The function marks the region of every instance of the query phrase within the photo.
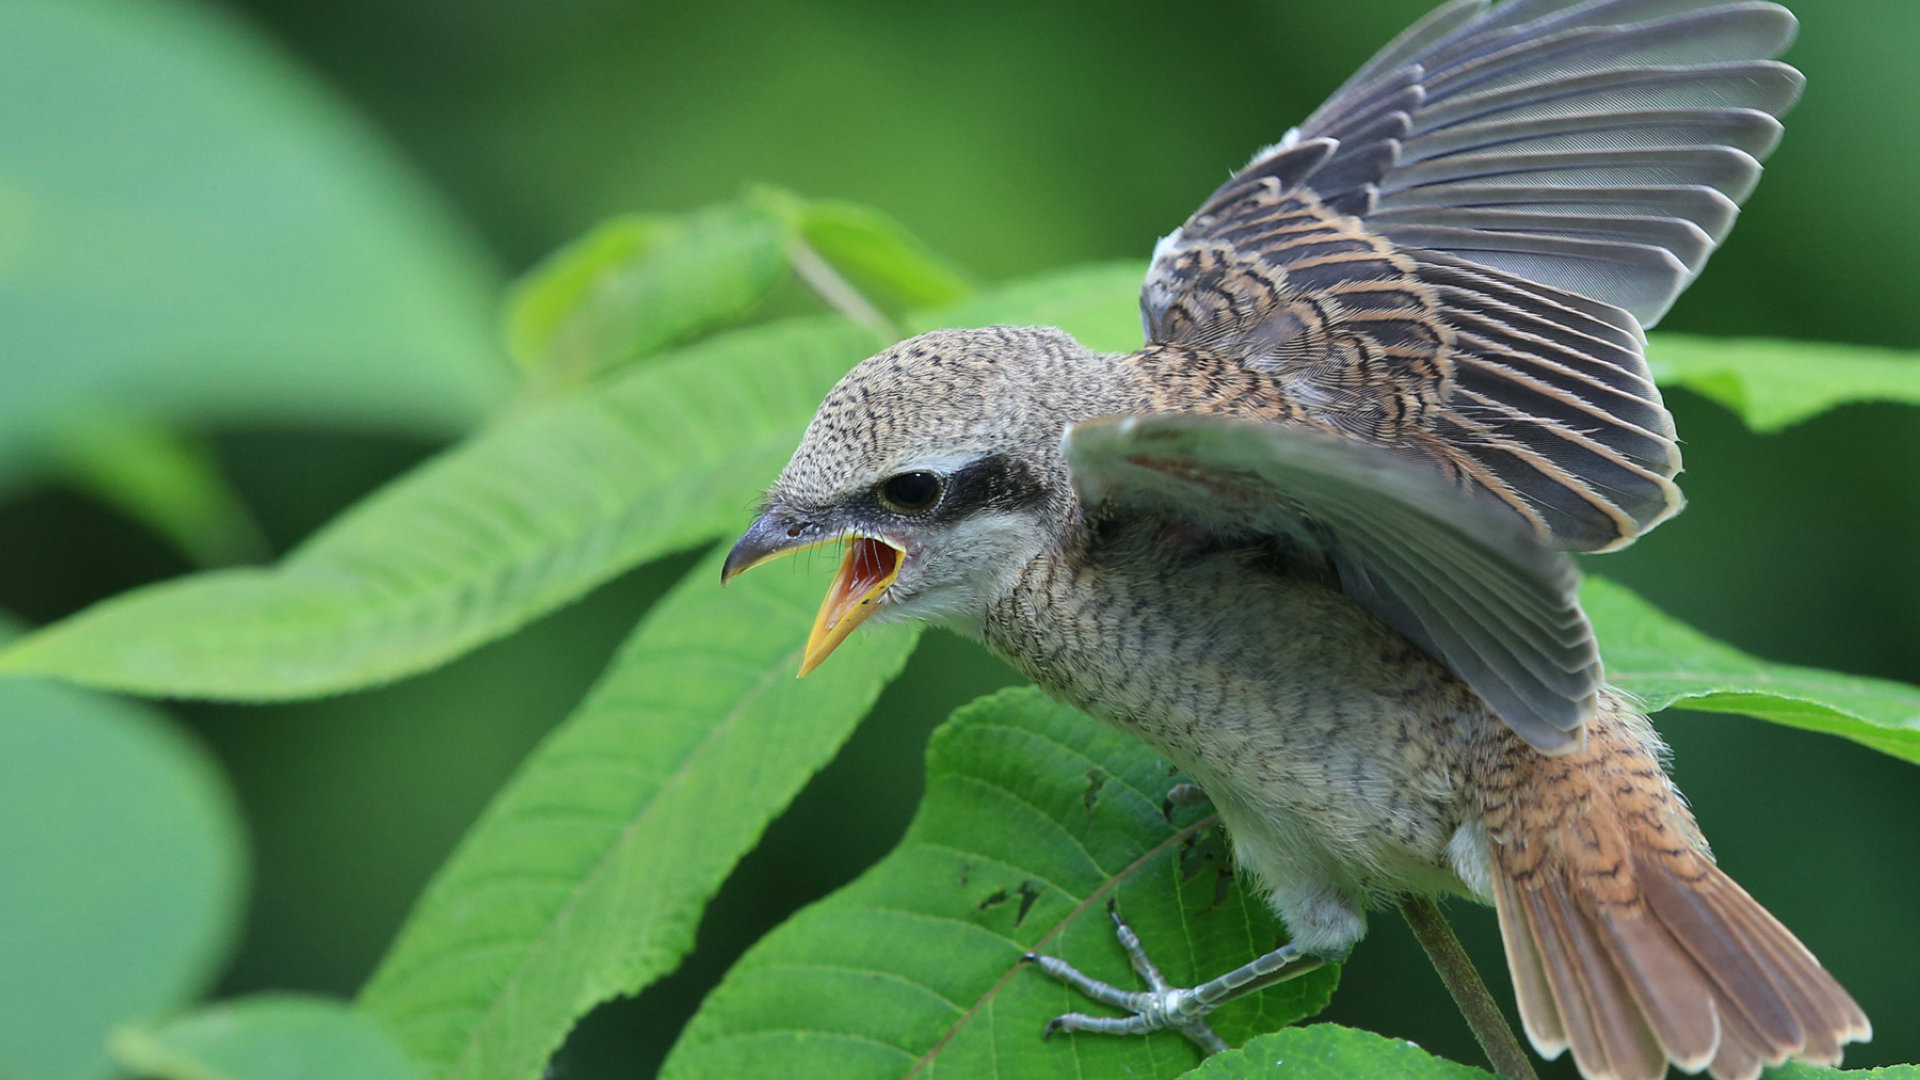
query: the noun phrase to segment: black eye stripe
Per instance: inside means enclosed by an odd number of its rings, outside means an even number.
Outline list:
[[[954,520],[984,511],[1014,511],[1042,502],[1046,496],[1045,489],[1031,469],[1023,462],[1005,455],[990,455],[968,463],[947,478],[946,490],[933,516],[941,519]]]

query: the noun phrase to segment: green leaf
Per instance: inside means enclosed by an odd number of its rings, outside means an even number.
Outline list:
[[[1767,1069],[1764,1073],[1765,1080],[1920,1080],[1920,1066],[1905,1064],[1858,1070],[1843,1070],[1791,1062],[1784,1065]]]
[[[550,402],[487,431],[366,500],[271,569],[234,569],[149,586],[112,598],[0,652],[0,671],[52,675],[86,684],[158,695],[265,701],[356,689],[422,671],[508,632],[641,561],[707,542],[745,523],[747,509],[785,461],[821,397],[842,373],[877,344],[870,335],[835,318],[791,320],[723,335],[573,397]]]
[[[213,453],[204,444],[169,427],[135,415],[100,411],[75,415],[56,429],[52,456],[70,482],[154,529],[199,565],[211,567],[261,559],[267,546],[245,505],[228,484]]]
[[[315,997],[287,995],[264,995],[207,1007],[156,1026],[122,1029],[111,1041],[115,1057],[128,1069],[155,1080],[416,1080],[421,1075],[405,1057],[396,1040],[373,1019],[343,1003]]]
[[[275,48],[211,5],[143,0],[16,0],[0,9],[0,318],[0,467],[40,453],[50,425],[77,408],[115,407],[177,424],[220,421],[378,424],[438,434],[465,430],[502,400],[509,371],[490,342],[495,272],[480,246],[372,131]]]
[[[926,797],[900,846],[857,881],[802,912],[754,946],[705,1002],[662,1067],[665,1080],[768,1077],[792,1080],[994,1075],[1000,1078],[1080,1076],[1171,1077],[1191,1069],[1200,1056],[1179,1034],[1166,1032],[1139,1039],[1070,1034],[1042,1042],[1045,1021],[1062,1012],[1100,1009],[1019,959],[1030,949],[1062,956],[1095,977],[1129,986],[1137,984],[1105,910],[1113,899],[1172,982],[1191,985],[1274,948],[1282,940],[1264,902],[1242,890],[1216,819],[1198,807],[1162,816],[1172,770],[1134,739],[1023,688],[988,697],[961,710],[931,740]],[[1222,1036],[1234,1042],[1312,1014],[1326,1005],[1338,976],[1330,967],[1234,1003],[1209,1016]]]
[[[777,216],[750,204],[725,204],[681,218],[640,215],[611,219],[544,261],[509,290],[507,335],[510,352],[523,368],[547,386],[562,386],[582,383],[744,317],[786,276],[785,229]]]
[[[910,653],[915,636],[899,631],[859,634],[804,683],[793,678],[827,578],[770,568],[746,575],[722,595],[718,576],[726,551],[717,549],[650,613],[585,702],[520,769],[434,881],[363,995],[363,1004],[398,1030],[411,1053],[442,1078],[533,1080],[579,1016],[614,996],[634,993],[671,970],[692,946],[701,911],[732,868],[814,772],[827,763]]]
[[[237,932],[245,876],[241,825],[235,802],[210,755],[150,707],[34,681],[0,681],[0,920],[0,1075],[11,1080],[81,1080],[109,1075],[106,1036],[118,1024],[144,1021],[189,1001],[210,982]]]
[[[804,201],[794,215],[795,227],[806,244],[882,306],[897,311],[955,304],[971,295],[974,289],[965,274],[933,253],[893,218],[867,207],[839,201]]]
[[[1775,432],[1843,404],[1870,401],[1889,401],[1920,405],[1920,358],[1913,353],[1864,346],[1755,339],[1714,339],[1659,334],[1650,340],[1649,360],[1659,383],[1685,386],[1729,408],[1756,431]]]
[[[273,569],[230,570],[154,585],[105,601],[0,652],[0,673],[40,674],[135,693],[261,701],[283,700],[360,688],[423,671],[506,633],[640,561],[706,542],[744,523],[745,510],[779,471],[821,398],[844,371],[880,343],[871,334],[835,318],[790,320],[722,334],[570,397],[547,402],[482,433],[356,506]],[[958,309],[988,321],[1087,323],[1105,272],[1070,271],[1008,286]]]
[[[1428,1054],[1413,1043],[1331,1024],[1320,1024],[1280,1031],[1253,1039],[1243,1047],[1213,1056],[1186,1075],[1186,1080],[1355,1080],[1359,1078],[1392,1078],[1396,1080],[1496,1080],[1490,1073]]]
[[[1080,266],[1015,283],[938,311],[918,314],[908,320],[911,333],[954,327],[970,328],[1001,324],[1054,326],[1067,331],[1091,349],[1124,353],[1141,347],[1142,335],[1138,301],[1144,269],[1140,263],[1120,262]]]
[[[1636,696],[1650,711],[1676,706],[1707,711],[1740,713],[1795,727],[1839,735],[1900,758],[1920,764],[1920,688],[1894,682],[1763,661],[1711,639],[1665,615],[1625,588],[1605,580],[1588,578],[1581,600],[1599,635],[1609,683]]]

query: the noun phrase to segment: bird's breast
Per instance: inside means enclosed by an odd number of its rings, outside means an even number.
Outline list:
[[[1476,698],[1419,649],[1324,582],[1276,568],[1264,552],[1250,550],[1160,551],[1125,543],[1036,559],[985,621],[987,643],[1049,693],[1140,737],[1199,783],[1227,815],[1261,827],[1295,850],[1285,854],[1349,876],[1369,890],[1389,890],[1418,868],[1444,864],[1446,844],[1463,818],[1462,769],[1489,723]]]

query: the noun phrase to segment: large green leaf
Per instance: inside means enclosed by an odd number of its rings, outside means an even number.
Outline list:
[[[1667,616],[1620,585],[1590,578],[1583,587],[1582,602],[1599,635],[1609,682],[1639,698],[1650,711],[1675,706],[1710,711],[1740,713],[1796,727],[1839,735],[1909,761],[1920,763],[1920,688],[1888,681],[1763,661],[1709,638]]]
[[[833,200],[805,201],[783,192],[761,192],[761,198],[784,211],[801,240],[873,298],[892,310],[917,310],[958,303],[974,291],[965,274],[930,251],[898,222],[874,209]]]
[[[754,495],[773,479],[830,384],[879,341],[843,320],[793,319],[720,335],[605,382],[578,396],[548,402],[482,433],[348,512],[277,567],[204,574],[129,592],[55,625],[0,653],[0,671],[51,675],[95,686],[159,695],[274,701],[359,688],[424,670],[505,633],[639,561],[714,538],[741,523]],[[1097,330],[1100,310],[1111,305],[1116,272],[1095,267],[1012,284],[934,317],[964,324],[1059,322]]]
[[[751,204],[724,204],[682,217],[636,215],[611,219],[553,255],[515,284],[508,297],[508,342],[514,358],[532,375],[548,386],[576,385],[747,315],[786,274],[786,229],[777,215]]]
[[[234,801],[210,756],[150,707],[35,681],[0,681],[0,1003],[0,1075],[10,1080],[85,1080],[110,1074],[106,1038],[114,1025],[144,1021],[186,1003],[210,981],[236,935],[245,875],[240,819]]]
[[[1318,1024],[1275,1032],[1250,1040],[1243,1047],[1213,1056],[1185,1076],[1185,1080],[1357,1080],[1361,1078],[1392,1078],[1396,1080],[1495,1080],[1493,1074],[1428,1054],[1411,1042],[1331,1024]]]
[[[1774,432],[1843,404],[1870,401],[1889,401],[1920,405],[1920,357],[1914,353],[1852,345],[1755,339],[1715,339],[1659,334],[1651,339],[1648,355],[1657,379],[1664,384],[1685,386],[1729,408],[1756,431]]]
[[[357,688],[419,672],[513,629],[641,561],[712,539],[743,523],[756,494],[776,475],[822,395],[876,340],[840,319],[794,320],[722,335],[577,396],[549,403],[485,432],[360,504],[272,569],[237,569],[189,577],[130,592],[95,606],[0,653],[0,670],[54,675],[87,684],[160,695],[272,701]]]
[[[769,822],[833,754],[905,661],[915,637],[899,631],[858,635],[804,683],[793,678],[826,577],[768,569],[746,576],[721,595],[718,577],[725,552],[718,549],[650,613],[588,699],[520,769],[435,880],[363,995],[363,1004],[399,1030],[410,1052],[445,1080],[533,1080],[576,1020],[605,999],[638,991],[674,968],[691,946],[703,907]]]
[[[0,6],[0,386],[0,466],[30,451],[71,409],[108,405],[179,421],[226,420],[378,423],[441,434],[463,430],[502,398],[509,372],[491,342],[495,271],[475,241],[370,130],[275,49],[213,6],[170,0],[15,0]]]
[[[126,1068],[153,1080],[418,1080],[419,1074],[393,1037],[372,1018],[344,1004],[322,998],[287,995],[268,995],[213,1005],[160,1024],[124,1029],[112,1039],[114,1055]]]
[[[1163,817],[1171,770],[1135,740],[1028,690],[1012,690],[969,705],[937,732],[928,752],[927,795],[900,847],[856,882],[803,911],[753,947],[703,1005],[662,1069],[667,1080],[774,1078],[793,1080],[994,1075],[999,1078],[1081,1076],[1171,1077],[1191,1069],[1200,1055],[1177,1033],[1123,1039],[1086,1034],[1040,1039],[1045,1021],[1062,1012],[1098,1008],[1019,959],[1030,949],[1061,955],[1096,977],[1129,986],[1137,980],[1115,939],[1105,905],[1114,899],[1171,981],[1190,985],[1268,951],[1283,940],[1265,905],[1237,882],[1217,821],[1199,807]],[[1210,1017],[1223,1037],[1235,1042],[1312,1014],[1327,1003],[1338,975],[1328,968],[1229,1005]]]

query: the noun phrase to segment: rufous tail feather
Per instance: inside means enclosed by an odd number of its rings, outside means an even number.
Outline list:
[[[1523,1024],[1535,1048],[1549,1059],[1568,1049],[1587,1080],[1658,1080],[1670,1063],[1686,1073],[1708,1072],[1718,1080],[1753,1080],[1764,1067],[1792,1058],[1827,1066],[1840,1062],[1842,1044],[1869,1039],[1872,1030],[1862,1010],[1797,938],[1715,865],[1689,812],[1659,762],[1659,743],[1644,718],[1617,697],[1608,695],[1579,750],[1549,758],[1513,736],[1484,762],[1481,787],[1497,911]]]

